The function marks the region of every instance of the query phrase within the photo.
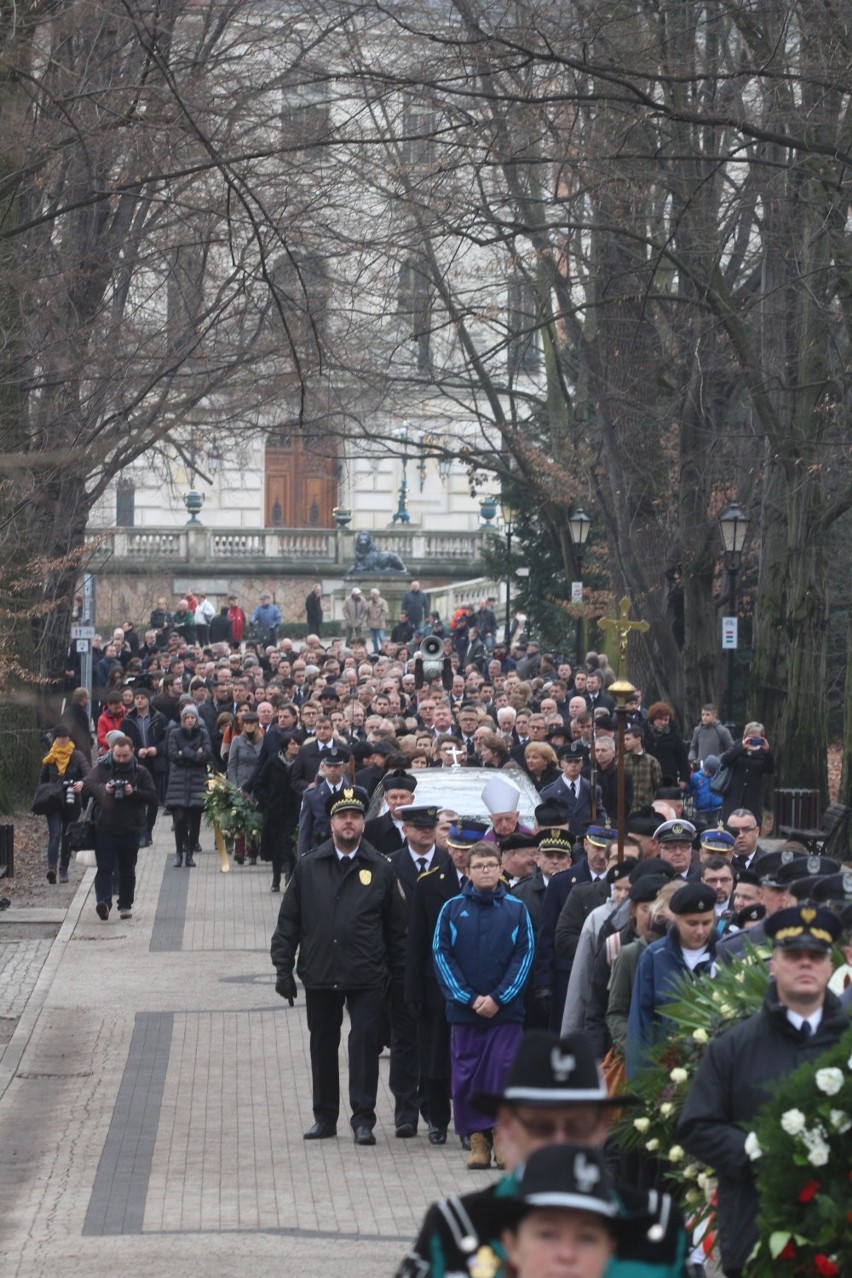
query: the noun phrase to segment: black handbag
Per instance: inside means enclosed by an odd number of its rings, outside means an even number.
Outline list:
[[[68,823],[66,830],[66,836],[70,850],[76,852],[83,850],[94,850],[96,826],[89,812],[83,812],[79,819]]]
[[[53,780],[38,783],[31,806],[31,813],[38,815],[45,815],[50,811],[60,807],[64,798],[64,789],[61,781]]]
[[[730,789],[733,779],[733,771],[730,765],[724,765],[713,778],[710,783],[709,788],[712,793],[718,796],[725,796]]]

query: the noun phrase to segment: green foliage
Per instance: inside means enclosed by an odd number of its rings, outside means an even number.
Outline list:
[[[761,1206],[758,1220],[759,1240],[748,1267],[749,1278],[791,1278],[795,1275],[818,1275],[828,1278],[852,1274],[852,1172],[850,1168],[850,1131],[852,1127],[852,1027],[837,1044],[816,1061],[807,1062],[781,1082],[772,1100],[762,1109],[753,1128],[759,1150],[753,1164]]]
[[[262,825],[262,817],[251,801],[244,796],[241,790],[219,773],[208,778],[203,812],[207,824],[218,827],[226,839],[230,840],[241,835],[254,842],[259,841]]]

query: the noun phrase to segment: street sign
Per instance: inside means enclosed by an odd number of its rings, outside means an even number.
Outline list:
[[[736,650],[738,647],[738,618],[734,616],[722,618],[722,650]]]
[[[70,636],[72,640],[90,640],[94,638],[95,634],[95,630],[94,626],[86,625],[77,625],[71,627]],[[85,649],[78,649],[78,651],[85,651]]]
[[[583,582],[571,582],[571,604],[583,604]]]
[[[89,651],[90,642],[88,638],[78,638],[76,641],[76,651],[79,653],[85,653]]]

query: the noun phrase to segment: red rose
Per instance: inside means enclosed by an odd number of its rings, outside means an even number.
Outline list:
[[[795,1258],[796,1254],[796,1249],[791,1238],[789,1239],[783,1250],[779,1253],[778,1260],[791,1260]]]
[[[839,1269],[825,1254],[819,1253],[814,1258],[814,1270],[822,1278],[836,1278],[840,1273]]]
[[[821,1187],[821,1183],[813,1180],[805,1185],[798,1196],[798,1201],[803,1204],[809,1203],[816,1195]]]

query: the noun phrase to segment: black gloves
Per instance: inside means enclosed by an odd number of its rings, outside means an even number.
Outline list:
[[[291,973],[286,975],[279,975],[276,981],[276,993],[287,1000],[290,1007],[293,1007],[297,994],[297,989],[295,980]]]

